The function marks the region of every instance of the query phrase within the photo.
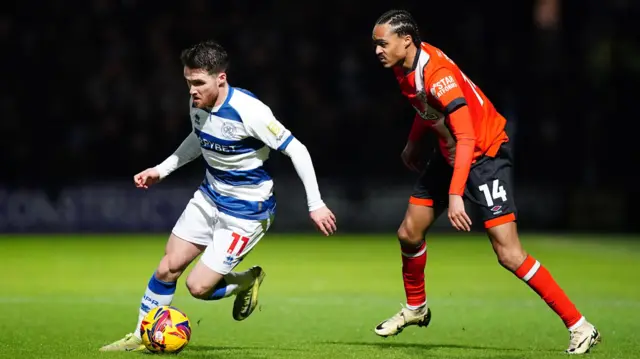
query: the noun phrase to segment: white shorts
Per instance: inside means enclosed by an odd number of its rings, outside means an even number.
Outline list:
[[[239,218],[220,212],[213,201],[201,192],[197,190],[173,228],[172,233],[182,239],[192,243],[206,246],[200,260],[208,267],[214,271],[223,275],[229,273],[253,248],[265,234],[273,221],[273,217],[265,220],[251,220]]]

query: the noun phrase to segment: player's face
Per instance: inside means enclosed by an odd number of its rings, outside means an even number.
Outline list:
[[[219,95],[220,88],[223,87],[226,80],[226,73],[210,74],[204,69],[193,69],[185,66],[183,72],[183,73],[188,85],[190,94],[193,98],[193,103],[195,107],[202,109],[214,107]]]
[[[389,24],[381,24],[375,26],[373,32],[372,37],[376,55],[385,68],[390,68],[403,63],[407,55],[408,49],[411,44],[411,39],[410,35],[400,36],[393,32]]]

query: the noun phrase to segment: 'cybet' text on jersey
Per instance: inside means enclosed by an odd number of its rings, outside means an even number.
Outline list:
[[[200,143],[201,147],[219,152],[231,153],[235,152],[236,148],[240,146],[234,145],[224,145],[213,142],[210,141],[202,138],[200,138]]]

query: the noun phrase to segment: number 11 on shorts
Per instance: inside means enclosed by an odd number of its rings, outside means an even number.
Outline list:
[[[483,192],[487,203],[489,207],[494,205],[494,199],[501,199],[504,203],[507,199],[506,191],[504,190],[504,186],[499,185],[499,180],[495,179],[492,184],[492,191],[490,192],[488,184],[484,184],[479,186],[479,190]]]
[[[234,232],[235,233],[232,233],[233,240],[229,247],[227,251],[227,253],[232,254],[237,246],[238,242],[242,242],[240,247],[236,253],[234,254],[239,255],[242,253],[246,246],[249,240],[249,238]]]

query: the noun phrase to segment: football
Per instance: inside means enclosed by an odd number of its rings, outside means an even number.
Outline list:
[[[140,331],[142,342],[149,351],[156,353],[178,353],[186,347],[189,342],[191,335],[191,329],[190,322],[186,314],[180,310],[172,306],[160,306],[153,309],[146,315],[141,324]]]

